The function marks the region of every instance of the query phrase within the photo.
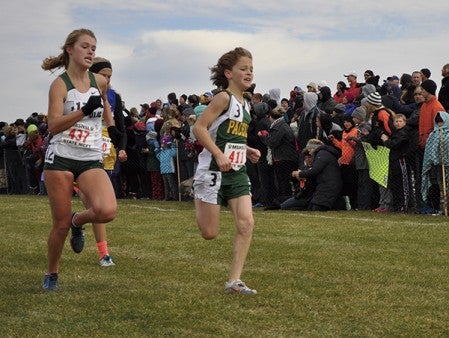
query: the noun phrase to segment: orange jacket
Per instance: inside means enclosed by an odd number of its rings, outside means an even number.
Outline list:
[[[429,100],[424,102],[421,107],[419,115],[419,147],[424,150],[429,135],[434,128],[434,119],[437,112],[441,111],[445,111],[445,110],[441,103],[437,99],[435,95]]]
[[[392,134],[392,130],[391,130],[389,122],[390,120],[390,115],[386,110],[382,108],[379,112],[378,115],[378,120],[382,122],[384,130],[390,135]]]
[[[341,141],[335,138],[332,140],[334,145],[341,150],[342,154],[340,160],[340,164],[349,165],[351,162],[355,153],[356,141],[351,138],[358,138],[359,134],[358,128],[354,127],[349,130],[350,131],[344,130],[343,132]]]

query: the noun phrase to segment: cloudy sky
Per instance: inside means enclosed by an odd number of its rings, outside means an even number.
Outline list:
[[[308,82],[326,80],[334,92],[336,81],[345,80],[343,73],[355,70],[359,75],[359,80],[363,82],[363,72],[370,68],[383,79],[425,67],[431,70],[433,79],[440,85],[442,65],[449,63],[448,26],[449,6],[447,0],[418,1],[402,0],[343,0],[339,1],[317,0],[312,1],[292,0],[268,1],[153,0],[97,1],[16,0],[4,2],[1,12],[1,96],[0,121],[12,122],[17,118],[26,118],[33,112],[47,112],[48,87],[56,75],[40,68],[43,58],[60,53],[66,37],[72,30],[83,27],[92,29],[97,36],[97,56],[107,57],[112,61],[114,73],[112,80],[113,87],[121,94],[128,108],[160,98],[165,102],[167,93],[173,91],[178,94],[200,94],[211,89],[209,66],[213,66],[222,54],[237,46],[245,47],[252,52],[257,92],[266,93],[272,88],[281,88],[281,97],[288,97],[290,91],[296,84],[304,88]]]

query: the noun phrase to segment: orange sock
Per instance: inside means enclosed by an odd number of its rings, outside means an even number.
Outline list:
[[[107,245],[107,241],[101,241],[103,242],[98,242],[96,243],[99,255],[100,261],[105,255],[109,255],[108,247]]]

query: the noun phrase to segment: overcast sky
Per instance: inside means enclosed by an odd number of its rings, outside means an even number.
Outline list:
[[[256,92],[267,93],[270,88],[281,88],[281,97],[288,97],[291,90],[296,84],[304,88],[308,82],[326,80],[334,93],[337,81],[344,80],[343,73],[356,70],[362,82],[365,69],[371,69],[383,79],[388,76],[411,72],[425,67],[430,69],[439,89],[441,82],[441,67],[449,61],[449,2],[445,0],[420,1],[400,0],[344,0],[338,1],[318,0],[310,1],[294,0],[266,1],[154,0],[97,1],[16,0],[3,3],[0,15],[1,24],[1,96],[0,121],[13,122],[17,118],[26,118],[33,112],[47,112],[48,87],[56,75],[41,69],[42,59],[59,54],[67,36],[72,30],[84,27],[93,30],[97,38],[97,56],[109,58],[113,65],[112,85],[120,93],[128,108],[159,99],[166,101],[166,95],[172,91],[178,94],[200,94],[212,89],[209,69],[222,54],[240,45],[252,51],[256,88]]]

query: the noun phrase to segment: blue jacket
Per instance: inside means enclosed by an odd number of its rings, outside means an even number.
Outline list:
[[[163,174],[172,174],[176,172],[176,168],[175,166],[174,159],[176,156],[176,148],[174,144],[170,145],[172,146],[166,146],[159,148],[155,149],[156,156],[157,158],[160,162],[160,173]]]

